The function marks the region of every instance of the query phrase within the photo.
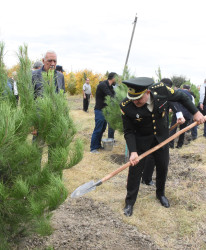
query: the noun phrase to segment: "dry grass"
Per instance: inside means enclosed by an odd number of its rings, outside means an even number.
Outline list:
[[[177,149],[171,150],[172,161],[170,166],[166,188],[166,192],[171,204],[170,208],[166,209],[159,204],[155,197],[155,188],[141,185],[138,199],[135,205],[133,216],[128,218],[124,216],[122,210],[124,206],[124,201],[126,193],[127,170],[125,170],[105,183],[94,191],[87,194],[85,194],[98,202],[100,201],[105,203],[127,223],[137,226],[140,231],[150,236],[159,247],[166,249],[206,249],[206,151],[206,140],[201,136],[202,130],[202,126],[200,126],[198,139],[178,151]],[[120,166],[111,156],[116,155],[124,159],[125,143],[122,135],[115,131],[115,138],[117,142],[112,151],[101,151],[100,154],[93,154],[89,153],[91,136],[94,126],[94,114],[93,110],[94,104],[94,100],[91,101],[89,113],[82,112],[82,96],[76,96],[74,97],[69,97],[69,105],[71,108],[71,114],[77,126],[79,132],[77,136],[83,139],[85,143],[85,148],[83,160],[77,165],[70,169],[64,171],[64,180],[70,194],[79,186],[91,180],[99,180]]]

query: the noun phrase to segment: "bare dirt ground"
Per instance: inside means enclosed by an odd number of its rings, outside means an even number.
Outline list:
[[[206,160],[206,140],[202,136],[202,130],[201,125],[198,131],[198,138],[196,141],[189,143],[190,134],[186,134],[186,145],[181,149],[176,149],[170,150],[170,162],[166,192],[171,204],[169,209],[163,208],[155,198],[155,186],[150,187],[145,185],[141,185],[138,199],[134,207],[134,211],[133,216],[128,218],[123,215],[124,200],[126,192],[125,188],[127,176],[127,170],[122,172],[91,192],[80,198],[74,199],[70,199],[70,194],[79,186],[93,179],[97,181],[126,162],[124,154],[125,146],[124,140],[122,135],[115,133],[116,143],[112,151],[101,151],[100,154],[94,155],[89,152],[89,147],[91,136],[94,127],[93,100],[88,114],[81,110],[82,102],[81,97],[74,97],[70,99],[71,113],[76,123],[79,130],[78,137],[82,138],[85,143],[84,159],[77,165],[70,169],[64,171],[64,181],[69,191],[69,195],[67,199],[57,210],[53,212],[52,223],[54,230],[53,234],[49,236],[43,237],[36,236],[22,239],[16,249],[110,249],[114,250],[147,249],[206,249]]]
[[[107,206],[104,203],[98,202],[88,198],[81,198],[76,200],[68,200],[55,211],[52,221],[53,221],[54,233],[48,237],[39,237],[29,238],[20,246],[24,249],[48,249],[53,247],[53,249],[113,249],[117,250],[130,249],[158,249],[148,236],[144,235],[138,231],[137,227],[126,224]]]

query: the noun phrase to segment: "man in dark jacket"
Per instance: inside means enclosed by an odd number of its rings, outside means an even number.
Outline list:
[[[102,110],[106,105],[105,100],[106,96],[110,96],[113,97],[115,93],[113,88],[113,84],[114,86],[116,81],[114,76],[118,75],[114,72],[110,72],[108,76],[108,80],[100,82],[97,87],[96,93],[95,100],[96,101],[94,109],[95,115],[95,127],[92,135],[90,149],[92,154],[93,153],[98,153],[97,149],[101,149],[101,141],[102,137],[107,125],[107,123],[104,117]]]
[[[32,72],[32,82],[34,86],[34,92],[35,100],[38,96],[42,96],[43,90],[43,82],[44,76],[48,76],[48,74],[51,74],[52,78],[54,77],[55,80],[56,92],[59,93],[61,89],[65,92],[65,85],[64,76],[61,72],[57,71],[56,70],[57,56],[55,52],[53,51],[47,51],[43,59],[43,67],[39,69]]]
[[[55,79],[54,82],[54,83],[56,87],[56,93],[59,93],[60,91],[61,90],[65,92],[65,86],[64,75],[56,70],[57,56],[55,52],[53,51],[47,51],[43,59],[42,60],[43,62],[43,66],[39,69],[32,71],[32,83],[34,87],[34,98],[41,97],[43,93],[43,87],[45,80],[43,79],[49,79],[47,78],[51,77],[51,79]],[[36,140],[37,132],[35,129],[32,133],[33,133],[33,140]]]
[[[188,126],[192,119],[192,114],[180,103],[175,102],[174,105],[179,111],[181,111],[185,119],[185,123],[179,125],[180,129],[184,129],[187,125]],[[181,89],[176,90],[184,93],[188,96],[191,101],[193,100],[192,95],[189,90],[190,90],[190,86],[188,85],[183,85],[183,88]],[[182,147],[184,143],[184,139],[185,133],[184,133],[179,136],[177,144],[177,148],[181,148]],[[177,114],[173,113],[171,125],[171,128],[177,121],[176,115]],[[170,132],[169,136],[171,136],[175,134],[177,129],[177,127]],[[174,148],[174,140],[169,143],[170,148]]]
[[[143,170],[145,163],[145,158],[139,162],[138,156],[168,138],[169,132],[166,112],[168,101],[181,102],[192,114],[194,120],[198,122],[198,124],[205,122],[205,118],[197,109],[187,96],[183,93],[179,91],[175,91],[162,83],[154,84],[153,78],[141,77],[131,79],[122,82],[129,87],[127,96],[120,105],[122,112],[122,116],[124,131],[124,135],[130,154],[130,161],[132,166],[129,169],[127,188],[126,204],[124,210],[124,214],[127,216],[131,216],[133,211],[133,207],[135,203],[138,193]],[[169,159],[169,149],[168,144],[153,153],[153,156],[155,160],[156,170],[156,197],[165,208],[170,206],[168,199],[165,196],[165,185],[167,174]]]

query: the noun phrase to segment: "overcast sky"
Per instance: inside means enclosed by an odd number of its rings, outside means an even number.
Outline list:
[[[125,1],[117,0],[58,0],[54,1],[42,0],[31,1],[21,0],[15,1],[8,0],[1,1],[0,28],[0,41],[4,41],[6,54],[4,58],[5,63],[9,68],[18,62],[16,55],[19,45],[28,44],[29,55],[30,59],[35,61],[42,58],[42,55],[48,50],[55,50],[58,57],[58,64],[62,65],[67,72],[88,69],[98,73],[104,73],[114,71],[122,75],[133,27],[133,23],[136,12],[138,17],[128,64],[131,73],[139,76],[156,77],[155,73],[160,66],[162,73],[162,77],[169,77],[182,75],[191,80],[191,82],[197,85],[202,83],[206,77],[205,63],[206,53],[206,23],[205,0],[129,0]]]

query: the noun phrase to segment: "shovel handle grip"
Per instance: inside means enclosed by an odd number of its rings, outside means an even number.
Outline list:
[[[172,127],[170,127],[169,131],[171,131],[178,126],[179,123],[175,123]]]
[[[197,125],[197,122],[193,122],[193,123],[181,130],[180,130],[176,133],[167,139],[156,146],[152,148],[140,155],[139,156],[139,161],[150,154],[159,149],[183,133],[189,130]],[[132,163],[128,162],[127,163],[117,169],[100,180],[103,182],[107,181],[108,180],[120,172],[127,168],[131,166],[131,164]]]

